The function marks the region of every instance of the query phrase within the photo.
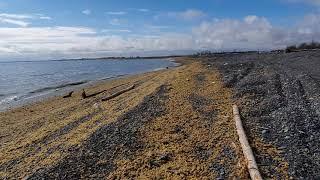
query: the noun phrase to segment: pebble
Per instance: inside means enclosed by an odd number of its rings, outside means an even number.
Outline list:
[[[287,54],[275,54],[271,56],[264,53],[259,54],[255,53],[230,56],[209,57],[205,63],[210,63],[214,66],[217,66],[221,74],[226,87],[230,87],[235,91],[233,96],[238,102],[246,105],[243,108],[243,115],[248,124],[248,128],[254,129],[257,126],[268,126],[272,131],[266,131],[262,129],[257,132],[262,134],[263,139],[277,148],[285,145],[282,154],[284,155],[289,166],[288,173],[295,179],[312,179],[320,173],[320,160],[311,154],[318,154],[319,140],[319,127],[319,123],[320,109],[319,107],[320,93],[319,79],[314,77],[320,76],[319,63],[320,52],[302,52]],[[271,177],[273,174],[266,172],[272,168],[266,168],[264,173]],[[270,167],[278,165],[273,162],[269,162]],[[268,161],[268,158],[263,158],[264,161]]]

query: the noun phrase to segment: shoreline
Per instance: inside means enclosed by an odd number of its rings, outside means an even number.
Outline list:
[[[243,179],[249,178],[245,162],[236,131],[231,106],[236,103],[240,108],[241,118],[260,171],[264,178],[277,179],[285,179],[307,177],[313,177],[320,173],[317,151],[320,142],[313,138],[319,136],[317,129],[308,127],[317,127],[319,118],[319,81],[309,77],[316,77],[319,73],[316,68],[319,64],[319,54],[302,52],[297,54],[251,54],[216,56],[201,58],[180,58],[182,65],[176,68],[146,73],[118,79],[95,85],[87,89],[88,94],[105,91],[101,94],[87,99],[81,99],[81,92],[76,92],[70,99],[54,98],[0,114],[0,158],[0,179],[7,179],[75,179],[83,178],[106,179],[146,179],[159,178],[170,179],[193,178],[225,179],[236,177]],[[130,90],[107,101],[102,100],[127,89]],[[314,166],[307,169],[305,162]],[[307,156],[301,155],[301,151],[306,152]],[[301,58],[308,55],[308,59]],[[137,85],[131,90],[132,85]]]
[[[223,88],[223,84],[219,80],[219,75],[208,71],[200,63],[186,58],[175,60],[182,65],[175,68],[135,75],[129,77],[111,80],[106,83],[95,84],[85,90],[90,94],[106,90],[106,92],[91,98],[81,99],[81,92],[76,92],[71,98],[53,97],[43,101],[4,112],[0,112],[0,157],[6,157],[0,160],[0,177],[7,178],[54,178],[66,173],[66,177],[75,178],[79,175],[89,178],[95,175],[107,177],[124,177],[123,172],[138,173],[138,170],[129,170],[130,165],[120,164],[121,157],[126,157],[125,152],[121,153],[130,143],[138,144],[144,154],[132,154],[138,162],[140,158],[149,159],[147,152],[151,150],[158,154],[155,160],[162,156],[166,156],[178,165],[183,165],[187,169],[201,166],[209,168],[210,162],[202,152],[190,167],[182,164],[188,159],[180,161],[178,157],[184,158],[193,157],[191,153],[196,146],[225,135],[224,143],[229,144],[236,141],[235,131],[225,131],[229,128],[233,130],[232,112],[225,107],[231,106],[230,91]],[[89,169],[98,169],[102,161],[113,166],[118,163],[120,169],[104,168],[99,172],[82,172],[82,166],[91,164],[86,159],[80,160],[67,160],[76,158],[83,153],[79,152],[88,150],[103,155],[98,158],[88,158],[96,162]],[[223,163],[222,167],[230,173],[239,175],[243,172],[236,169],[237,159],[231,160],[229,155],[224,158],[216,161]],[[136,85],[134,89],[106,102],[101,102],[101,99],[131,86]],[[178,176],[174,174],[170,175],[169,171],[159,171],[155,168],[146,174],[154,174],[154,178],[162,174],[173,178]],[[166,141],[173,146],[166,148],[169,152],[158,152],[157,148],[152,150],[150,147],[163,146],[162,141]],[[159,143],[156,128],[150,123],[154,121],[154,126],[168,125],[158,132],[165,135]],[[199,170],[195,173],[207,177],[217,177],[214,172]],[[237,158],[243,158],[238,150],[239,144],[229,147]],[[103,136],[111,138],[105,142],[115,142],[105,144],[105,148],[98,147]],[[209,147],[221,151],[225,148],[223,144],[217,146],[215,142],[211,142]],[[181,139],[189,150],[185,152],[181,151],[181,143],[176,140]],[[212,119],[226,117],[221,119],[225,126],[221,127]],[[125,133],[119,136],[115,134],[118,129]],[[152,131],[156,137],[142,136],[148,134]],[[218,153],[212,153],[210,158],[218,157]],[[154,137],[158,145],[145,143],[153,142]],[[220,103],[216,105],[209,103],[213,100]],[[130,138],[135,138],[137,143],[131,142]],[[194,120],[187,122],[182,122],[190,118]],[[198,126],[204,121],[206,126]],[[135,147],[127,147],[133,152]],[[120,153],[111,157],[107,156],[115,153]],[[163,123],[171,119],[172,123]],[[132,130],[141,132],[132,134]],[[121,167],[129,169],[121,171]],[[64,166],[68,165],[60,170],[60,166]],[[59,171],[58,176],[53,175]],[[175,161],[173,156],[178,156]],[[109,130],[104,132],[105,127]],[[71,164],[67,162],[78,162]],[[169,151],[176,148],[176,151]],[[99,151],[95,152],[96,147]],[[114,148],[119,150],[113,151]]]
[[[86,88],[91,87],[97,85],[101,83],[108,83],[108,81],[123,78],[130,78],[130,76],[139,75],[143,75],[144,73],[160,71],[166,69],[166,68],[162,67],[164,68],[158,68],[137,73],[131,74],[126,74],[116,75],[111,77],[103,78],[92,80],[77,82],[71,82],[67,84],[63,84],[44,88],[35,90],[28,93],[28,94],[23,95],[19,96],[21,97],[15,96],[19,94],[14,94],[3,99],[0,101],[3,101],[9,98],[12,98],[10,103],[4,101],[1,105],[0,112],[3,112],[13,110],[17,108],[25,106],[34,104],[41,101],[45,101],[51,98],[59,97],[64,95],[72,91],[76,91],[78,89]],[[172,58],[162,58],[174,63],[173,66],[168,67],[169,69],[178,67],[182,65],[174,59]],[[17,101],[13,99],[17,98],[19,98]],[[95,59],[98,60],[104,60],[102,59]],[[4,98],[7,95],[3,95]],[[143,59],[141,60],[145,60],[147,59]],[[19,99],[22,98],[23,96],[23,99]]]

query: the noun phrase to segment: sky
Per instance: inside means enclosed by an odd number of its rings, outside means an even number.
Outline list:
[[[268,50],[282,48],[288,45],[314,40],[320,42],[320,0],[243,0],[239,1],[227,0],[111,0],[0,0],[0,60],[22,60],[76,58],[114,56],[139,56],[185,54],[205,50],[219,51],[242,50]]]

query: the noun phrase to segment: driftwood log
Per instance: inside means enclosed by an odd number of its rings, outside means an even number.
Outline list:
[[[262,178],[255,160],[252,150],[250,146],[246,135],[244,130],[240,116],[239,110],[236,104],[235,106],[234,104],[233,109],[234,118],[236,125],[237,131],[239,138],[240,143],[243,151],[243,153],[246,159],[249,173],[252,180],[262,180]]]
[[[63,96],[63,98],[69,98],[73,96],[71,95],[75,92],[73,91],[72,91],[67,94],[68,95]]]
[[[119,87],[125,85],[129,83],[123,83],[125,84],[121,84],[111,88],[107,90],[103,90],[92,94],[87,95],[84,89],[82,90],[82,94],[81,94],[83,99],[94,97],[100,94],[105,92]]]
[[[86,99],[87,97],[85,90],[83,88],[82,93],[81,95],[83,99]]]
[[[107,101],[114,98],[119,96],[129,91],[134,89],[135,87],[135,85],[133,85],[125,89],[115,93],[109,96],[102,99],[102,101]]]

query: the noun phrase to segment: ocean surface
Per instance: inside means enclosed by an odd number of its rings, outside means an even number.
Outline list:
[[[57,61],[42,61],[20,62],[0,62],[0,112],[8,108],[34,101],[43,98],[50,96],[64,93],[75,88],[99,81],[118,77],[126,75],[130,75],[163,69],[164,68],[177,66],[176,63],[169,59],[138,59],[118,60],[79,60]]]

